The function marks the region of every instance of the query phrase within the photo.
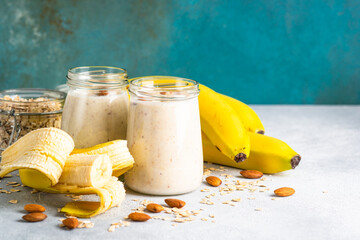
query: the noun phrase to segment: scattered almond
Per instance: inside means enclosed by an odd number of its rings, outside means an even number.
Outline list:
[[[28,204],[24,206],[24,210],[30,213],[35,212],[44,212],[46,210],[43,206],[36,204]]]
[[[285,197],[293,195],[295,192],[296,191],[292,188],[288,187],[284,187],[274,190],[275,195],[279,196],[280,197]]]
[[[172,199],[168,198],[170,199],[165,199],[165,202],[168,206],[172,208],[176,207],[177,208],[181,208],[185,206],[187,204],[183,201],[178,199]]]
[[[147,210],[151,212],[158,213],[164,210],[164,207],[158,204],[152,203],[151,203],[147,205],[146,208]]]
[[[129,218],[134,221],[138,221],[141,222],[146,221],[152,218],[148,215],[144,213],[134,212],[130,214],[129,213],[128,218]]]
[[[79,226],[79,222],[77,218],[70,217],[72,218],[67,218],[61,222],[65,225],[63,226],[65,226],[70,229],[73,229],[78,227]]]
[[[253,179],[261,178],[263,175],[263,173],[259,171],[255,170],[244,170],[240,172],[241,175],[246,178]]]
[[[217,178],[219,177],[214,176],[210,176],[206,178],[207,183],[212,186],[217,187],[221,185],[222,183],[221,179]]]
[[[46,215],[42,213],[36,212],[31,213],[27,214],[22,217],[25,221],[31,222],[35,222],[42,221],[47,218],[47,215]]]

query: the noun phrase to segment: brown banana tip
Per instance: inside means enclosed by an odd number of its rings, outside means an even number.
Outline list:
[[[234,159],[236,161],[234,162],[240,163],[238,162],[243,162],[247,157],[247,155],[243,153],[240,153],[236,155]]]
[[[263,130],[259,130],[255,133],[264,135],[265,133],[265,131]]]
[[[300,155],[296,155],[291,159],[291,163],[292,169],[295,169],[297,167],[301,160],[301,156]]]

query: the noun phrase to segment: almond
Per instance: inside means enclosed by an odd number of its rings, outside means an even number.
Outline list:
[[[164,207],[158,204],[152,203],[151,203],[147,205],[146,208],[147,210],[151,212],[158,213],[164,210]]]
[[[170,207],[172,208],[176,207],[177,208],[181,208],[185,206],[187,204],[183,201],[178,199],[172,199],[168,198],[170,199],[165,199],[166,204]]]
[[[241,175],[246,178],[253,179],[261,178],[263,175],[263,173],[259,171],[255,170],[244,170],[240,172]]]
[[[68,228],[71,229],[73,229],[78,227],[79,223],[78,219],[76,218],[70,217],[72,218],[67,218],[61,222]]]
[[[27,214],[22,217],[25,221],[31,222],[35,222],[42,221],[47,218],[47,215],[44,214],[39,212],[35,212]]]
[[[24,206],[24,210],[30,213],[35,212],[44,212],[46,210],[45,207],[42,206],[37,204],[28,204]]]
[[[210,176],[206,178],[207,183],[212,186],[217,187],[222,184],[221,178],[220,180],[218,177],[214,176]]]
[[[146,221],[152,218],[148,215],[144,213],[136,212],[134,212],[130,214],[129,213],[128,218],[129,218],[134,221],[138,221],[141,222]]]
[[[279,188],[275,190],[274,191],[275,195],[276,195],[280,197],[285,197],[293,195],[295,192],[296,191],[292,188],[288,187],[281,187],[283,188]]]

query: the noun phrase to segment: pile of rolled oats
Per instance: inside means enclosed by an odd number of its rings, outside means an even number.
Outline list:
[[[62,102],[59,101],[41,97],[33,99],[25,99],[17,96],[5,96],[0,99],[0,148],[4,149],[4,148],[8,147],[12,132],[13,133],[15,121],[18,127],[17,132],[14,132],[14,138],[19,134],[17,139],[13,139],[14,142],[21,137],[32,131],[40,128],[51,127],[61,128],[61,112],[59,112],[62,108]]]

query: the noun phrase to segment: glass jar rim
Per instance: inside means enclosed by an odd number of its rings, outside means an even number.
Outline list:
[[[16,89],[12,89],[4,90],[0,91],[0,102],[16,103],[23,104],[35,104],[51,102],[56,101],[64,101],[66,97],[66,93],[59,91],[50,89],[38,88],[20,88]],[[24,98],[28,97],[35,98],[43,97],[47,99],[48,100],[37,102],[25,102],[12,100],[1,99],[6,96],[12,96],[10,95],[15,95]]]
[[[124,68],[105,66],[83,66],[81,67],[77,67],[69,69],[66,77],[68,86],[73,87],[92,89],[98,90],[105,89],[109,89],[120,88],[124,87],[128,85],[127,72]]]
[[[197,81],[185,78],[178,77],[172,76],[145,76],[134,78],[129,80],[129,92],[141,97],[150,97],[161,100],[181,100],[196,97],[199,95],[199,84]]]
[[[15,115],[46,115],[57,114],[62,113],[62,105],[64,102],[66,97],[66,93],[59,91],[50,89],[38,88],[19,88],[17,89],[12,89],[4,90],[0,91],[0,103],[9,104],[12,106],[27,106],[31,107],[35,105],[51,103],[55,103],[57,102],[61,104],[61,109],[53,111],[45,112],[16,112]],[[31,101],[33,102],[25,101],[18,101],[11,99],[7,100],[2,98],[6,96],[19,96],[20,98],[29,99],[39,98],[42,97],[47,99],[43,101]],[[0,114],[10,114],[11,111],[0,109]]]

